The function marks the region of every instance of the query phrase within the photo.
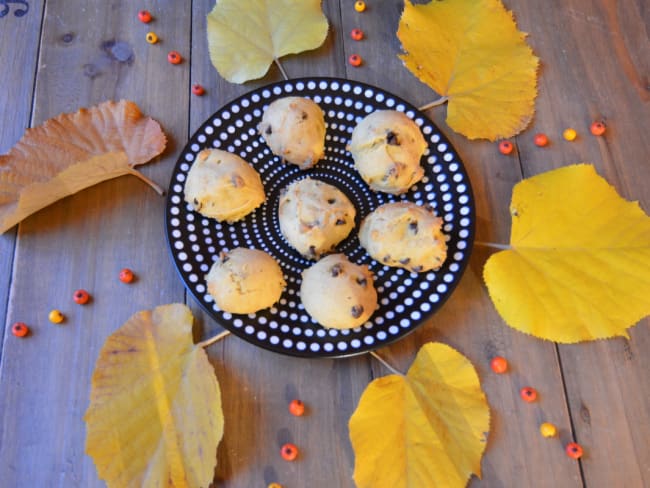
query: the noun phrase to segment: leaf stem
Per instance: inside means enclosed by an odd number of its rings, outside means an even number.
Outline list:
[[[436,106],[441,105],[447,102],[448,101],[448,97],[447,96],[443,96],[438,99],[434,101],[424,105],[420,107],[419,108],[420,111],[425,111]]]
[[[135,176],[144,182],[157,192],[158,194],[162,196],[165,194],[165,190],[152,180],[147,177],[138,171],[130,167],[129,168],[129,173]]]
[[[504,250],[508,250],[512,248],[510,247],[512,246],[495,243],[489,242],[475,241],[474,244],[478,246],[487,247]]]
[[[197,346],[201,347],[206,348],[230,335],[232,333],[229,331],[225,330],[218,334],[197,344]]]
[[[285,80],[288,80],[289,78],[283,67],[280,62],[277,58],[273,58],[275,63],[278,67],[281,73]]]
[[[402,376],[404,376],[404,374],[400,372],[392,366],[380,356],[376,353],[374,351],[370,351],[369,354],[379,361],[382,364],[393,373]]]

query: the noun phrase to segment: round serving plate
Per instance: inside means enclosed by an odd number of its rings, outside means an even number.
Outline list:
[[[355,81],[330,78],[302,78],[275,83],[251,91],[222,107],[197,130],[179,156],[170,181],[165,216],[167,238],[172,257],[183,283],[208,314],[232,333],[257,346],[283,354],[306,357],[341,357],[367,352],[398,340],[415,329],[440,308],[456,287],[468,262],[474,238],[475,214],[471,185],[460,158],[440,130],[421,112],[404,100],[379,88]],[[281,190],[294,181],[307,176],[337,186],[355,205],[357,212],[355,230],[336,248],[353,262],[368,265],[374,276],[380,305],[368,322],[357,328],[346,330],[325,329],[311,318],[302,306],[299,293],[302,271],[313,264],[292,248],[282,236],[278,221],[278,202]],[[354,168],[352,158],[346,147],[356,124],[370,112],[391,109],[403,112],[419,126],[428,144],[422,162],[426,176],[405,194],[398,196],[372,192]],[[381,204],[402,200],[431,205],[444,221],[443,230],[447,238],[448,256],[442,267],[434,272],[412,273],[405,270],[386,266],[372,259],[360,245],[356,233],[363,218]],[[217,148],[237,154],[247,161],[260,173],[266,194],[266,202],[242,220],[231,224],[221,223],[197,213],[183,198],[184,182],[197,154],[205,148]],[[255,248],[268,252],[282,267],[287,284],[280,301],[273,307],[253,314],[239,315],[221,311],[207,291],[205,276],[221,251],[237,247]],[[286,163],[272,153],[256,130],[265,109],[273,100],[287,96],[300,96],[312,99],[323,109],[327,127],[324,159],[308,171]]]

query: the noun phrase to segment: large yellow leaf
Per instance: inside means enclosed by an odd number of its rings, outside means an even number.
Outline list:
[[[272,62],[287,54],[293,54],[319,47],[326,38],[329,23],[321,10],[321,0],[218,0],[216,5],[207,18],[207,24],[209,51],[212,62],[223,78],[234,83],[241,83],[264,76]]]
[[[439,343],[430,343],[423,345],[406,376],[390,375],[375,380],[366,388],[349,423],[351,441],[356,456],[354,478],[358,488],[424,488],[439,487],[452,488],[465,486],[472,473],[480,476],[480,462],[486,443],[489,426],[489,408],[475,369],[467,358],[449,346]]]
[[[192,314],[185,305],[171,304],[135,314],[118,330],[108,338],[101,351],[93,374],[90,406],[85,416],[87,427],[86,451],[94,460],[100,477],[111,487],[137,486],[142,487],[191,487],[208,486],[213,480],[217,456],[217,446],[223,434],[223,418],[219,388],[214,372],[202,347],[192,344]]]
[[[511,249],[492,255],[485,265],[484,276],[491,298],[503,319],[514,328],[544,339],[566,343],[618,336],[627,336],[626,329],[650,313],[650,219],[636,203],[624,200],[590,165],[573,165],[544,173],[522,181],[515,186],[510,207],[512,218]]]
[[[456,0],[434,1],[424,5],[414,5],[406,0],[397,34],[405,52],[401,57],[406,67],[419,79],[448,100],[447,124],[454,130],[472,139],[481,138],[492,140],[513,136],[527,127],[534,113],[538,59],[525,41],[525,34],[518,30],[511,12],[507,11],[499,0]]]

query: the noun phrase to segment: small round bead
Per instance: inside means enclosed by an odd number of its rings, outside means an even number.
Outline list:
[[[495,373],[500,374],[504,373],[507,371],[508,367],[508,363],[506,359],[502,357],[498,356],[497,356],[492,359],[490,364],[491,368]]]
[[[154,44],[158,42],[158,37],[154,32],[150,32],[146,34],[146,41],[151,44]]]
[[[57,310],[58,309],[54,309],[49,312],[48,319],[53,323],[58,324],[63,322],[65,318],[61,311]]]
[[[523,400],[530,403],[535,401],[537,397],[537,392],[534,388],[530,387],[525,387],[520,390],[520,395]]]
[[[90,296],[87,291],[83,290],[84,289],[80,289],[75,291],[73,295],[73,299],[76,303],[81,305],[85,304],[89,301],[90,297]]]
[[[180,64],[182,61],[182,56],[176,51],[170,51],[168,54],[167,58],[169,63],[174,64]]]
[[[17,337],[24,337],[29,333],[29,329],[27,325],[25,323],[21,322],[17,322],[12,325],[12,334]]]
[[[583,454],[583,450],[581,446],[577,443],[573,442],[566,445],[565,451],[568,456],[574,459],[579,459]]]
[[[590,128],[590,132],[594,135],[597,136],[600,136],[604,134],[606,130],[606,127],[603,121],[595,121],[591,124]]]
[[[288,461],[294,461],[298,456],[298,448],[294,444],[288,443],[281,446],[281,454],[282,458]]]
[[[354,7],[354,8],[357,12],[361,12],[365,11],[366,7],[365,1],[359,0],[355,2]]]
[[[191,90],[193,94],[197,96],[201,96],[205,94],[205,90],[203,86],[197,83],[195,83],[194,85],[193,83]]]
[[[351,38],[356,41],[359,41],[363,39],[364,35],[363,31],[360,29],[356,28],[352,30],[350,34]]]
[[[543,133],[539,133],[534,136],[534,144],[540,147],[543,147],[547,145],[549,141],[548,142],[548,137],[544,134]]]
[[[563,138],[568,141],[573,141],[575,140],[577,136],[577,132],[572,128],[568,128],[563,131]]]
[[[502,154],[507,155],[511,154],[513,152],[514,146],[511,141],[504,140],[499,143],[499,150]]]
[[[119,280],[124,283],[129,283],[133,282],[134,276],[133,272],[129,269],[125,268],[120,271],[119,276]]]
[[[361,66],[362,62],[362,58],[357,54],[351,54],[348,60],[349,64],[355,67]]]
[[[295,399],[290,402],[289,407],[289,411],[292,415],[297,416],[301,416],[303,415],[305,411],[305,407],[304,403],[300,400],[299,399]]]
[[[152,18],[151,13],[146,10],[142,10],[138,12],[138,19],[143,23],[147,23],[151,22]]]
[[[545,422],[540,425],[540,432],[543,437],[548,438],[555,437],[557,434],[557,429],[555,425],[551,423]]]
[[[279,483],[273,482],[266,487],[269,488],[284,488]]]

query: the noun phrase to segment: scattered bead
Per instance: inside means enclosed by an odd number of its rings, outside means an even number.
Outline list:
[[[530,387],[525,387],[520,390],[520,395],[523,400],[530,403],[535,401],[537,397],[537,392],[534,388]]]
[[[143,23],[147,23],[151,22],[152,18],[151,13],[146,10],[142,10],[138,12],[138,19]]]
[[[87,291],[83,290],[84,289],[80,289],[75,291],[73,295],[73,299],[76,303],[81,305],[85,304],[89,301],[90,297],[90,296]]]
[[[28,327],[25,323],[21,322],[17,322],[12,325],[12,334],[17,337],[24,337],[29,333],[29,329]]]
[[[169,63],[174,64],[179,64],[182,62],[182,58],[180,54],[176,51],[170,51],[168,54],[167,58]]]
[[[539,133],[534,136],[534,144],[540,147],[543,147],[547,145],[549,141],[548,142],[548,137],[544,134],[543,133]]]
[[[283,488],[281,484],[273,482],[268,485],[267,488]]]
[[[130,269],[126,268],[125,268],[120,271],[119,276],[119,280],[124,283],[128,283],[127,284],[132,282],[134,278],[134,274],[133,273]]]
[[[292,461],[296,459],[298,455],[298,448],[294,444],[288,443],[281,446],[281,454],[282,458],[288,461]]]
[[[600,136],[604,134],[606,130],[606,127],[603,121],[595,121],[591,124],[590,128],[590,132],[594,135],[597,136]]]
[[[568,456],[574,459],[579,459],[583,454],[583,450],[581,446],[577,443],[573,442],[567,445],[565,451]]]
[[[352,30],[350,34],[352,39],[356,41],[359,41],[363,39],[364,35],[363,31],[360,29],[356,28]]]
[[[151,44],[154,44],[158,42],[158,37],[154,32],[150,32],[146,34],[146,41]]]
[[[204,87],[201,85],[197,83],[195,83],[194,85],[193,83],[191,90],[193,94],[197,96],[201,96],[204,95],[205,91]]]
[[[504,373],[507,371],[508,367],[508,363],[506,359],[502,357],[498,356],[497,356],[492,359],[490,364],[491,368],[495,373],[500,374]]]
[[[362,62],[362,58],[357,54],[351,54],[348,60],[349,64],[355,67],[361,66]]]
[[[577,136],[577,132],[572,128],[568,128],[563,131],[563,138],[568,141],[573,141],[575,140]]]
[[[545,422],[540,425],[540,432],[543,437],[548,438],[555,437],[557,434],[557,429],[555,425],[551,423]]]
[[[511,141],[504,140],[499,143],[499,150],[502,154],[507,155],[511,154],[513,152],[514,146]]]
[[[62,312],[56,309],[54,309],[49,312],[48,319],[53,323],[58,324],[64,321],[65,317],[62,313]]]
[[[354,7],[354,8],[357,12],[361,12],[365,11],[366,7],[365,1],[359,0],[355,2]]]
[[[295,399],[290,402],[289,407],[289,411],[292,415],[297,416],[301,416],[303,415],[305,411],[305,407],[304,403],[300,400],[299,399]]]

